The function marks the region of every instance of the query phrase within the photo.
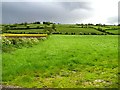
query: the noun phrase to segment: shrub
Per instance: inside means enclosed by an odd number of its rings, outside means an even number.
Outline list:
[[[11,45],[11,43],[6,37],[2,37],[2,45],[6,46],[7,44],[7,46]]]
[[[83,35],[83,33],[81,32],[78,34]]]
[[[76,34],[72,32],[71,35],[75,35]]]
[[[58,33],[61,34],[62,34],[62,32]]]
[[[65,32],[65,35],[68,35],[68,32]]]
[[[27,25],[26,28],[29,29],[30,27],[30,25]]]
[[[38,29],[41,27],[39,26],[35,27]]]
[[[14,50],[16,49],[14,48],[22,48],[23,46],[30,47],[34,45],[32,44],[36,44],[40,41],[38,40],[44,40],[47,38],[45,37],[39,39],[35,38],[10,38],[2,37],[2,51],[5,52],[10,52]]]

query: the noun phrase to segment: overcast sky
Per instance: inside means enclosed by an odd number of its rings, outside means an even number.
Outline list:
[[[120,0],[2,0],[2,23],[15,23],[28,22],[41,21],[39,22],[45,21],[49,21],[59,23],[92,23],[97,24],[95,23],[110,24],[118,24],[118,1]]]

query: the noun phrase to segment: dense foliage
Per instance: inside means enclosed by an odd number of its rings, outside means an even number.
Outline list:
[[[22,48],[23,46],[27,47],[31,47],[34,45],[32,44],[36,44],[41,40],[43,40],[47,37],[42,37],[38,39],[39,38],[16,38],[18,37],[14,38],[10,38],[2,37],[2,52],[10,52],[16,49],[17,48]]]

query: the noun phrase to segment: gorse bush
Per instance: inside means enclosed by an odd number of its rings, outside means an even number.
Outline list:
[[[2,37],[2,52],[9,52],[13,50],[14,49],[10,46],[12,46],[12,42],[5,37]]]
[[[41,40],[45,40],[45,36],[44,38],[41,37],[40,39],[34,38],[10,38],[2,37],[2,51],[4,52],[8,52],[12,51],[17,48],[22,48],[23,46],[27,47],[31,47],[32,45],[36,44]]]
[[[7,46],[11,45],[10,39],[9,41],[6,37],[2,37],[2,45],[7,45]]]

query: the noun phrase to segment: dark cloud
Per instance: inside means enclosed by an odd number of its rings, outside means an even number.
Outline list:
[[[43,21],[48,21],[64,23],[75,23],[79,21],[83,20],[83,18],[87,18],[91,16],[92,14],[93,13],[88,11],[91,10],[90,4],[89,3],[81,2],[38,2],[40,3],[36,2],[3,2],[2,5],[2,22],[5,23],[16,23],[23,22],[28,21],[26,22]]]

